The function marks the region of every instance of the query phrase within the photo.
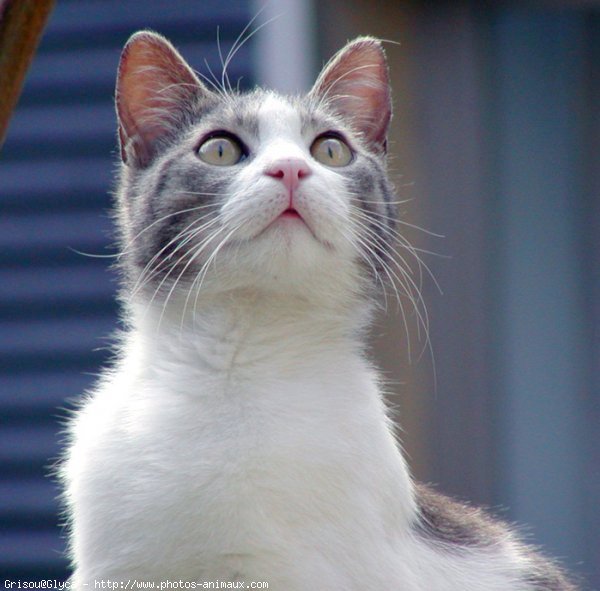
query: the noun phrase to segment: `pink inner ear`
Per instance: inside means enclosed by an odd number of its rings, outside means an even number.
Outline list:
[[[359,39],[341,50],[326,67],[317,81],[312,92],[325,101],[343,117],[349,119],[351,123],[373,147],[379,150],[385,150],[385,141],[391,115],[391,103],[387,67],[384,55],[379,43],[372,39]]]
[[[116,96],[122,157],[125,162],[131,152],[138,164],[145,165],[152,158],[159,138],[170,133],[177,121],[186,102],[194,92],[203,87],[193,72],[178,53],[167,40],[153,33],[143,32],[133,36],[124,49],[119,67]]]

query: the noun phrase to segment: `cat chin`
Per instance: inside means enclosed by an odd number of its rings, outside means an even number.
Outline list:
[[[248,241],[238,249],[234,249],[235,253],[234,264],[250,269],[254,280],[260,283],[276,277],[278,281],[297,283],[304,282],[335,281],[335,277],[346,274],[352,270],[354,257],[352,252],[317,236],[310,226],[300,219],[285,219],[280,218],[259,235]]]
[[[234,254],[227,264],[221,265],[221,272],[215,276],[215,284],[232,289],[250,289],[278,295],[288,294],[292,297],[315,298],[321,300],[325,293],[334,292],[336,299],[355,281],[356,267],[351,260],[343,261],[331,249],[327,249],[309,235],[289,242],[286,236],[268,236],[255,240],[246,251]]]
[[[269,258],[281,258],[283,262],[295,266],[312,265],[317,264],[317,257],[323,256],[324,252],[333,253],[336,249],[331,242],[319,236],[311,224],[306,221],[299,215],[294,216],[282,214],[248,243],[251,248],[256,248],[262,253],[268,254]]]
[[[224,294],[234,295],[238,293],[244,299],[248,293],[260,294],[261,299],[272,297],[276,299],[283,297],[291,301],[301,299],[318,307],[334,308],[355,299],[356,294],[367,293],[366,285],[368,280],[350,253],[341,257],[339,251],[316,240],[308,229],[275,227],[255,238],[243,242],[231,243],[222,249],[214,259],[206,273],[202,274],[202,265],[174,287],[167,283],[157,293],[152,285],[138,293],[136,299],[141,305],[156,304],[160,308],[171,308],[177,318],[181,318],[181,312],[192,309],[201,310],[204,303],[212,304]],[[286,220],[283,226],[289,223],[302,224],[296,220]]]

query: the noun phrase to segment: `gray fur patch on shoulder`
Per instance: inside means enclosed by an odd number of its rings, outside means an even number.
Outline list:
[[[471,549],[482,549],[494,546],[494,551],[502,552],[508,542],[517,551],[521,558],[518,576],[532,591],[576,591],[577,587],[569,580],[560,567],[537,552],[535,548],[523,544],[509,527],[501,521],[495,520],[483,510],[454,500],[436,492],[428,486],[415,484],[418,518],[414,526],[415,533],[426,541],[443,547],[446,552],[459,552]]]
[[[578,587],[571,581],[567,577],[561,568],[554,563],[538,554],[530,553],[530,567],[523,577],[524,581],[531,586],[532,591],[577,591]]]
[[[415,525],[415,530],[421,537],[458,549],[462,548],[481,547],[502,543],[511,535],[509,529],[500,522],[495,521],[482,510],[456,501],[436,492],[428,486],[416,484],[416,498],[419,514],[419,518]]]

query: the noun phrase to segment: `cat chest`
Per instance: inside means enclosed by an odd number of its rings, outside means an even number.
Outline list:
[[[134,440],[136,464],[124,468],[128,486],[120,489],[122,502],[130,506],[132,537],[142,530],[153,531],[151,540],[176,539],[178,555],[172,555],[172,560],[182,560],[181,552],[187,555],[185,562],[210,569],[219,564],[221,574],[231,568],[242,569],[246,563],[256,565],[270,560],[296,562],[303,552],[313,552],[323,539],[322,553],[329,553],[334,546],[341,552],[352,552],[352,547],[365,542],[380,519],[376,500],[364,497],[372,483],[364,482],[356,462],[356,452],[349,449],[342,436],[321,413],[299,415],[298,402],[287,400],[278,405],[272,401],[266,406],[258,403],[257,396],[267,397],[267,391],[245,392],[256,399],[224,400],[217,404],[214,397],[210,405],[173,398],[169,404],[162,404],[145,416],[146,429],[140,430]],[[157,547],[147,555],[168,552],[164,547]],[[145,507],[143,514],[137,509],[141,504]],[[270,393],[275,398],[282,393]],[[221,391],[219,398],[228,394]]]
[[[186,505],[197,519],[206,519],[206,515],[228,514],[249,520],[254,513],[261,520],[267,515],[277,522],[306,522],[307,518],[317,518],[321,510],[334,515],[344,496],[339,493],[366,486],[359,466],[372,452],[358,443],[358,418],[345,414],[334,392],[323,383],[323,377],[254,380],[251,375],[239,373],[226,376],[190,377],[183,383],[172,383],[169,394],[156,394],[142,405],[134,404],[130,412],[138,415],[129,422],[135,431],[130,434],[130,441],[137,448],[137,469],[148,473],[140,481],[155,478],[156,496],[165,499],[180,499],[172,505]],[[302,507],[311,507],[314,515],[289,512],[289,503]]]

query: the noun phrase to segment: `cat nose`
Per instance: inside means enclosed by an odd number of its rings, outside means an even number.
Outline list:
[[[272,163],[264,170],[265,174],[274,178],[281,180],[285,187],[290,191],[294,191],[298,186],[301,179],[311,174],[311,170],[306,162],[300,158],[283,158]]]

